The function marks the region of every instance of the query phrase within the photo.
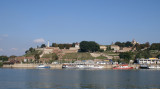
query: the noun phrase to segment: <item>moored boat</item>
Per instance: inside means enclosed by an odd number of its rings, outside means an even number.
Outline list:
[[[67,66],[67,64],[64,64],[63,63],[62,68],[72,68],[85,69],[95,69],[93,68],[97,69],[104,68],[104,66],[96,65],[92,64],[88,65],[84,64],[78,64],[72,65],[68,64]]]
[[[133,67],[129,67],[126,63],[126,65],[118,65],[112,68],[115,69],[133,69]]]
[[[148,65],[140,65],[140,67],[138,68],[143,69],[149,69]]]
[[[158,65],[153,65],[149,66],[149,69],[160,69],[160,66]]]
[[[50,68],[50,66],[47,66],[43,64],[41,64],[36,67],[38,68]]]

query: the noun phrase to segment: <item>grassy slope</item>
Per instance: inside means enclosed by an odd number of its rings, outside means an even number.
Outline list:
[[[64,55],[62,59],[73,59],[84,60],[93,59],[95,58],[91,56],[90,53],[68,53]]]

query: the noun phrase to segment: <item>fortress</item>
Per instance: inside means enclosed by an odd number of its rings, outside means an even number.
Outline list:
[[[70,47],[69,49],[63,48],[65,49],[61,49],[58,47],[50,47],[49,44],[49,40],[48,43],[47,47],[43,48],[35,48],[35,50],[43,51],[41,52],[43,53],[39,56],[41,57],[45,54],[55,53],[58,54],[73,53],[77,53],[78,52],[80,48],[79,43],[77,43],[76,42],[75,47]]]

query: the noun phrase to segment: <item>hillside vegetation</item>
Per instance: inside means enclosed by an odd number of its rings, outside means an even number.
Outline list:
[[[93,59],[95,58],[91,56],[90,53],[69,53],[65,54],[62,58],[63,59],[71,59],[84,60]]]

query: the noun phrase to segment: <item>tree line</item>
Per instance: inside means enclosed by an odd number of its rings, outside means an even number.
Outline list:
[[[59,47],[61,49],[65,49],[63,48],[68,49],[71,47],[75,47],[75,44],[77,43],[67,44],[63,44],[51,43],[53,44],[49,47]],[[43,44],[39,47],[38,45],[37,48],[45,48],[46,46],[47,45]]]

